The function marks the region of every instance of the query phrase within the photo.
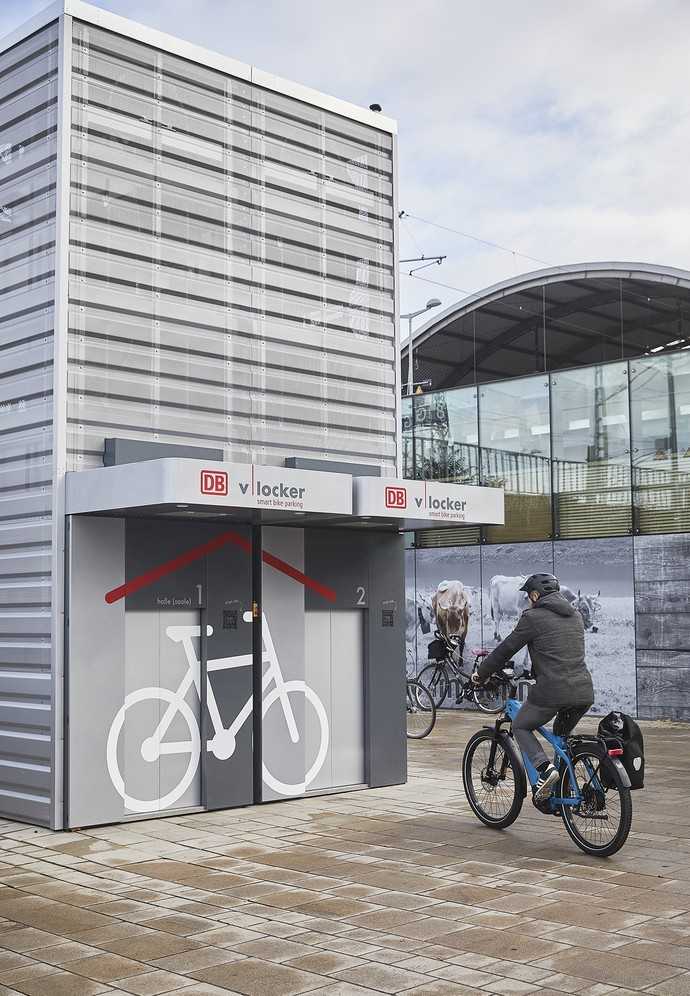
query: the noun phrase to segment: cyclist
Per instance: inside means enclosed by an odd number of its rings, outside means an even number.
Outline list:
[[[523,753],[536,768],[539,777],[534,789],[534,800],[539,801],[547,797],[560,775],[550,762],[533,731],[557,717],[557,733],[567,737],[594,702],[592,679],[585,662],[584,626],[580,613],[560,593],[559,579],[549,574],[532,574],[520,589],[527,593],[531,605],[522,613],[513,632],[486,657],[472,677],[474,684],[482,684],[494,673],[498,671],[523,647],[527,645],[532,663],[532,675],[536,680],[513,723],[513,731]]]

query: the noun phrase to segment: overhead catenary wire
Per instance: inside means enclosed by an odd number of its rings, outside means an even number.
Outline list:
[[[524,253],[514,248],[507,247],[503,245],[453,228],[421,217],[402,210],[398,216],[401,220],[408,218],[473,241],[486,246],[492,248],[508,253],[514,256],[518,256],[543,265],[552,265],[547,261]]]

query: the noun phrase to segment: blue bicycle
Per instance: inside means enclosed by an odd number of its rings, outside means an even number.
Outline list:
[[[555,733],[543,726],[538,731],[553,747],[555,765],[560,775],[552,796],[533,804],[543,813],[561,817],[568,833],[577,846],[587,854],[604,857],[614,854],[625,844],[631,827],[632,809],[629,777],[620,761],[623,751],[620,741],[604,739],[594,735],[558,736],[558,716],[554,724]],[[521,707],[520,701],[510,696],[503,713],[493,726],[484,727],[471,737],[464,752],[462,770],[465,793],[475,815],[488,827],[504,830],[518,819],[527,791],[527,777],[532,787],[537,783],[538,774],[528,758],[522,756],[512,734],[512,723]],[[517,686],[512,667],[507,667],[495,680],[511,683],[513,695]]]

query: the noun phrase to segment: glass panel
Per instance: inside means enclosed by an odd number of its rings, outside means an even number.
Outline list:
[[[568,538],[628,534],[631,530],[631,502],[629,416],[627,364],[618,363],[561,373],[552,378],[553,446],[553,471],[555,535]]]
[[[642,533],[690,532],[690,355],[682,352],[671,355],[639,360],[631,364],[631,396],[635,517],[635,530]]]
[[[410,479],[414,478],[414,447],[412,413],[412,398],[406,397],[401,400],[402,436],[402,473],[404,478]]]
[[[445,393],[441,392],[414,397],[414,446],[417,477],[424,479],[437,479],[467,484],[479,484],[477,406],[476,390],[469,388]]]
[[[481,483],[488,486],[505,488],[505,526],[486,527],[487,542],[551,538],[551,516],[550,429],[548,381],[543,376],[521,379],[484,386],[479,394],[479,426],[481,450]]]

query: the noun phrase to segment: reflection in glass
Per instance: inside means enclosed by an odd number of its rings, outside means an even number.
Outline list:
[[[479,484],[478,458],[477,391],[471,388],[446,393],[440,392],[414,397],[414,462],[417,478],[467,484]]]
[[[505,489],[505,527],[488,526],[485,534],[488,542],[494,542],[551,538],[551,513],[550,430],[548,382],[543,375],[487,385],[481,389],[479,397],[479,429],[481,449],[481,484]]]
[[[638,360],[631,364],[631,395],[635,531],[645,533],[684,532],[690,530],[690,355],[681,351],[672,355]]]
[[[415,478],[414,467],[414,440],[412,416],[412,398],[408,397],[404,397],[401,401],[402,439],[402,473],[404,478],[411,479]]]
[[[629,420],[627,364],[618,363],[559,373],[552,378],[553,479],[555,535],[568,538],[628,534],[631,530],[631,502]]]

